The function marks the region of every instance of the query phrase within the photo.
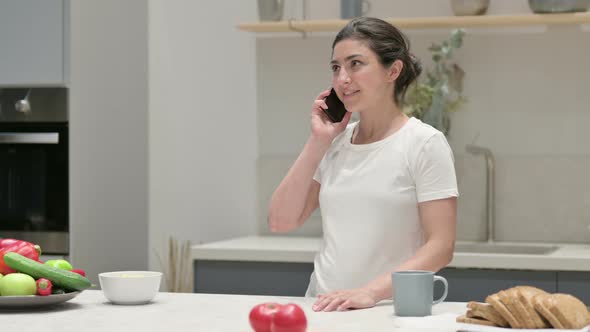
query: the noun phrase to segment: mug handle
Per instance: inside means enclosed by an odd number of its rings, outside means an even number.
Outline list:
[[[362,1],[363,6],[366,5],[366,8],[363,8],[362,13],[363,16],[367,14],[370,10],[371,6],[371,3],[369,1],[365,0]]]
[[[445,300],[447,296],[448,292],[448,285],[447,281],[444,277],[440,276],[434,276],[434,282],[439,281],[441,281],[444,285],[444,291],[442,296],[438,299],[433,301],[432,305],[438,304]]]

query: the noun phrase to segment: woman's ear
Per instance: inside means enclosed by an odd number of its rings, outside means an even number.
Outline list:
[[[401,60],[397,59],[390,66],[388,70],[388,81],[391,82],[395,81],[400,75],[403,69],[404,64]]]

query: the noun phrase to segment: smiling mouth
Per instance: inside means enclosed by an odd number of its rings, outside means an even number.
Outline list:
[[[356,91],[347,92],[343,93],[344,98],[345,97],[349,97],[353,95],[354,95],[360,91],[358,90],[354,90]]]

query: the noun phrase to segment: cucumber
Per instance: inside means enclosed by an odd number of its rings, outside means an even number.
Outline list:
[[[80,291],[91,287],[92,285],[88,279],[76,273],[43,264],[14,252],[9,252],[4,255],[4,263],[15,270],[29,275],[36,279],[41,278],[45,278],[51,281],[55,286],[66,289]]]

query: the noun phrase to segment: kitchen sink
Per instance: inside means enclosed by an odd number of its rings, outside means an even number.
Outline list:
[[[455,253],[469,253],[504,254],[515,254],[538,255],[546,255],[558,249],[558,246],[544,245],[528,245],[493,243],[456,243],[455,248]]]

